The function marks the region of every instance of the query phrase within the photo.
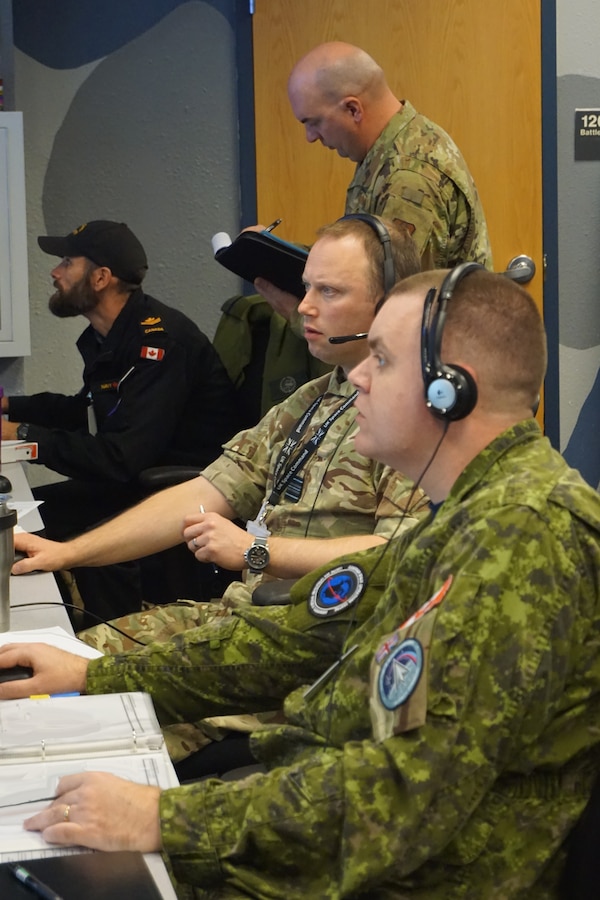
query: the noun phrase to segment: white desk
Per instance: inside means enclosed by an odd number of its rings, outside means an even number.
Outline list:
[[[12,631],[59,626],[72,635],[73,630],[54,577],[52,573],[41,572],[20,576],[10,576],[10,625]],[[177,900],[175,892],[160,854],[146,854],[145,859],[164,900]],[[12,495],[15,500],[32,500],[32,494],[21,463],[4,463],[2,467],[2,474],[10,479],[12,487]],[[38,531],[44,526],[38,511],[28,512],[23,521],[23,527],[28,531]],[[49,602],[62,604],[58,606],[48,605]],[[24,606],[32,603],[36,605]]]
[[[72,635],[73,630],[54,577],[53,573],[35,573],[25,576],[11,576],[10,581],[10,630],[27,630],[35,628],[53,627],[59,625]],[[12,497],[16,500],[32,500],[32,495],[22,465],[17,462],[2,465],[2,474],[9,478],[12,486]],[[23,518],[22,527],[28,531],[40,531],[44,526],[38,510],[33,510]],[[49,603],[61,604],[56,606],[46,605]],[[26,606],[23,604],[36,604]]]

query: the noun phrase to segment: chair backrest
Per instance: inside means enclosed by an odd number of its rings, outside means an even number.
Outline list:
[[[241,408],[246,419],[245,427],[255,424],[272,406],[284,399],[306,382],[331,370],[330,366],[316,359],[310,354],[306,341],[294,332],[291,325],[275,311],[261,295],[235,295],[222,305],[222,315],[212,341],[238,393]]]
[[[567,840],[567,856],[559,887],[558,900],[596,900],[600,895],[600,774],[595,782],[591,796],[582,815]]]

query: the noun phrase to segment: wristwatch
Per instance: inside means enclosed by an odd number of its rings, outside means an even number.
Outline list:
[[[29,423],[20,423],[16,429],[17,439],[23,441],[27,440],[30,426]]]
[[[255,537],[253,544],[244,552],[244,558],[249,568],[250,572],[254,574],[259,573],[269,565],[270,559],[270,554],[266,537]]]

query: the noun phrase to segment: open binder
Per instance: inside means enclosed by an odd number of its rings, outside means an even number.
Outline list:
[[[104,755],[114,753],[132,753],[140,751],[159,751],[164,741],[150,696],[139,691],[113,694],[45,697],[3,701],[0,705],[0,764],[24,759],[45,761],[55,757]]]
[[[277,237],[270,232],[243,231],[232,241],[226,233],[220,232],[213,236],[212,243],[215,259],[226,268],[248,281],[253,282],[258,277],[265,278],[281,289],[289,292],[300,298],[304,297],[303,273],[308,251]]]
[[[131,781],[168,788],[179,784],[167,752],[150,696],[141,692],[124,692],[114,694],[4,700],[0,705],[0,862],[21,858],[24,852],[39,855],[58,855],[61,851],[50,848],[37,832],[24,832],[23,821],[47,806],[55,795],[58,782],[63,776],[87,771],[108,772]]]

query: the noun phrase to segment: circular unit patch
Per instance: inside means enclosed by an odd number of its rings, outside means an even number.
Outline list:
[[[313,587],[308,602],[310,612],[319,617],[326,617],[338,614],[352,605],[362,596],[366,583],[365,574],[359,566],[354,564],[347,564],[336,567],[323,575]]]
[[[282,378],[279,385],[281,392],[286,395],[290,394],[295,391],[298,386],[296,379],[292,376],[288,375]]]
[[[408,638],[402,642],[388,658],[383,665],[379,674],[379,696],[384,707],[389,710],[393,710],[407,701],[416,687],[420,678],[423,667],[423,651],[420,642],[413,638]]]

